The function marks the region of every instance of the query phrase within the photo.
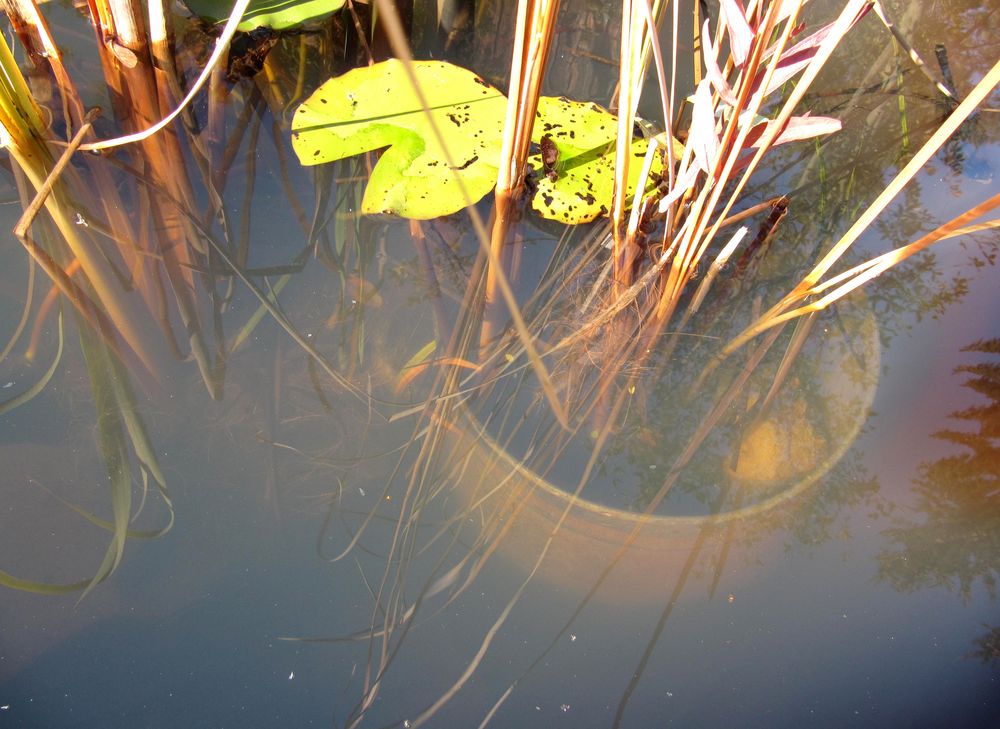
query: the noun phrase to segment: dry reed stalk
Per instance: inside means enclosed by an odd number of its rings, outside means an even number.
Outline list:
[[[159,349],[147,334],[130,301],[118,284],[113,271],[97,245],[67,217],[67,212],[75,207],[67,196],[64,175],[70,175],[69,162],[75,149],[90,130],[91,118],[85,117],[74,139],[58,161],[53,161],[48,149],[34,133],[7,145],[12,156],[35,192],[35,196],[25,210],[14,230],[14,234],[43,269],[100,336],[121,355],[120,349],[115,344],[112,332],[118,332],[130,350],[136,354],[146,370],[156,376],[159,370]],[[62,257],[60,252],[49,252],[36,243],[29,234],[30,227],[44,206],[83,274],[79,284],[72,280],[57,257]],[[8,132],[13,122],[0,113],[0,121]],[[0,41],[0,57],[9,54],[6,43]]]
[[[740,121],[743,114],[748,114],[751,119],[757,114],[763,102],[765,86],[773,74],[792,31],[798,8],[794,5],[773,52],[758,93],[751,95],[753,79],[758,75],[767,45],[777,21],[779,3],[770,4],[761,27],[755,35],[743,70],[737,96],[718,146],[718,151],[707,173],[707,180],[692,204],[688,214],[695,222],[681,241],[672,263],[656,313],[657,320],[669,322],[681,295],[702,256],[709,246],[736,197],[731,197],[728,205],[715,217],[717,223],[709,228],[709,223],[729,178],[735,168],[751,126]]]
[[[500,269],[492,264],[492,260],[501,261],[508,230],[523,187],[526,163],[541,85],[560,0],[519,0],[513,46],[508,99],[495,193],[495,211],[490,241],[491,263],[487,273],[485,296],[485,311],[480,338],[481,352],[492,344],[500,316],[499,307],[502,295],[498,292]]]
[[[760,160],[788,127],[794,110],[843,36],[866,12],[871,4],[862,0],[852,0],[844,8],[834,23],[817,32],[816,37],[820,40],[794,89],[773,121],[769,123],[755,143],[756,151],[744,166],[743,172],[720,211],[715,212],[723,190],[721,181],[729,179],[736,167],[739,153],[744,149],[751,125],[736,122],[744,113],[751,118],[760,109],[764,92],[777,72],[802,2],[774,3],[764,9],[764,17],[747,52],[747,70],[741,73],[737,96],[720,144],[721,149],[712,168],[712,174],[716,179],[711,196],[707,200],[705,187],[692,204],[689,215],[697,215],[697,222],[682,241],[667,279],[657,316],[668,321],[693,269],[711,242],[744,188]],[[775,46],[767,48],[767,64],[762,73],[759,69],[766,43],[778,23],[783,23],[781,35]],[[749,83],[756,75],[760,80],[756,91]],[[731,55],[727,68],[733,63]],[[692,312],[688,310],[685,320]]]
[[[669,90],[665,74],[665,63],[658,39],[658,19],[662,16],[663,4],[658,0],[652,8],[648,0],[623,0],[622,29],[620,51],[617,131],[615,153],[615,185],[611,205],[611,216],[615,291],[620,293],[632,284],[634,263],[640,252],[636,241],[644,190],[655,154],[662,154],[670,186],[674,181],[674,154],[672,101],[676,84],[676,60],[677,3],[674,4],[672,75]],[[631,206],[631,212],[626,228],[627,183],[632,156],[631,147],[636,114],[651,53],[654,59],[664,127],[659,146],[651,141]]]
[[[907,53],[910,59],[921,73],[929,80],[942,95],[957,104],[959,99],[940,81],[932,74],[923,59],[889,16],[882,2],[875,0],[874,5],[874,11],[883,24],[897,42]]]
[[[830,281],[840,282],[850,274],[854,278],[818,302],[794,309],[804,299],[825,289],[831,282],[820,285],[820,280],[853,244],[954,132],[978,107],[1000,82],[1000,61],[998,61],[879,195],[851,227],[805,277],[784,297],[723,349],[719,356],[727,356],[751,339],[767,329],[802,314],[827,306],[838,298],[914,253],[936,242],[954,234],[954,230],[965,225],[994,207],[994,197],[971,210],[980,210],[975,216],[969,218],[970,211],[911,244],[853,269]]]
[[[464,185],[458,178],[458,186],[465,200],[471,223],[482,248],[486,255],[489,267],[495,274],[495,285],[508,308],[517,336],[524,348],[525,353],[540,382],[547,399],[561,422],[565,422],[564,409],[558,399],[547,370],[533,342],[533,337],[523,319],[515,296],[500,265],[500,261],[490,244],[491,239]],[[387,0],[377,0],[379,11],[382,15],[386,31],[396,55],[404,64],[404,68],[418,100],[428,117],[429,125],[449,165],[455,166],[448,149],[447,143],[433,118],[429,113],[429,105],[413,70],[413,58],[400,21],[391,2]],[[460,352],[452,355],[461,356]],[[501,174],[504,168],[501,164]]]
[[[39,11],[34,0],[3,0],[7,12],[13,23],[22,28],[21,39],[23,43],[39,45],[56,82],[62,101],[64,119],[69,133],[83,124],[84,110],[77,90],[62,61],[61,53],[52,36],[44,17]],[[136,236],[126,214],[126,208],[113,192],[115,185],[106,165],[91,156],[85,156],[82,162],[92,177],[94,189],[104,191],[92,203],[97,203],[103,211],[109,229],[116,232],[116,237],[121,241],[134,241]],[[143,276],[144,258],[129,245],[119,245],[119,252],[138,289],[143,293],[149,307],[152,303],[145,294],[147,289]]]
[[[155,249],[148,251],[146,265],[151,266],[158,260],[162,260],[181,322],[187,334],[189,346],[211,397],[221,398],[221,384],[204,340],[195,277],[196,261],[192,246],[202,255],[208,253],[200,234],[191,222],[194,197],[187,174],[184,156],[175,132],[166,130],[141,140],[136,155],[137,166],[145,169],[155,187],[166,192],[165,196],[149,195],[155,233]],[[115,108],[121,123],[133,133],[150,128],[165,116],[164,107],[171,96],[163,73],[156,70],[152,61],[152,42],[146,31],[141,7],[129,0],[96,0],[99,37],[105,41],[98,46],[107,84],[118,93]],[[168,41],[165,16],[152,15],[157,49]]]
[[[635,246],[628,241],[625,235],[625,218],[627,187],[631,157],[632,132],[644,74],[644,67],[642,62],[646,28],[646,17],[641,7],[645,0],[623,0],[620,46],[617,121],[617,133],[615,149],[615,183],[611,205],[611,222],[613,238],[613,275],[616,289],[626,288],[631,282],[632,264],[638,252]],[[647,154],[647,175],[650,161]]]

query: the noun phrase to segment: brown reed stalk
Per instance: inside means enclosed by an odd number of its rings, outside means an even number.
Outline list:
[[[995,196],[915,242],[861,265],[822,284],[821,279],[835,264],[933,155],[957,129],[979,106],[1000,82],[1000,61],[998,61],[879,195],[851,227],[804,278],[775,305],[729,343],[719,355],[727,356],[754,337],[772,327],[797,316],[823,308],[913,254],[940,240],[951,237],[956,229],[961,228],[997,205]],[[795,309],[804,299],[821,292],[830,285],[847,281],[819,301]]]
[[[525,354],[539,379],[544,393],[553,410],[561,422],[565,422],[564,409],[559,401],[546,368],[540,356],[522,316],[516,299],[501,265],[497,251],[490,245],[491,239],[464,186],[458,178],[458,186],[465,200],[472,225],[482,248],[486,253],[489,270],[493,272],[496,291],[502,296],[510,314],[517,337],[523,346]],[[428,104],[413,70],[411,51],[400,21],[391,2],[387,0],[377,0],[379,12],[385,24],[385,28],[397,57],[404,62],[404,68],[417,98],[428,117],[429,125],[449,164],[454,167],[443,134],[430,114]],[[513,180],[512,170],[508,167],[508,173]],[[526,136],[530,143],[530,128]],[[500,165],[500,173],[503,174],[504,165]]]
[[[138,150],[132,150],[139,167],[146,169],[155,187],[165,190],[166,196],[149,195],[155,235],[155,250],[148,251],[147,266],[162,261],[181,322],[188,336],[188,344],[211,396],[217,400],[221,395],[221,384],[204,339],[195,273],[198,258],[208,253],[199,231],[191,224],[194,197],[179,141],[173,130],[167,129],[139,142]],[[115,112],[125,128],[133,132],[147,129],[166,116],[166,105],[172,97],[163,71],[158,71],[153,63],[153,52],[163,55],[169,36],[164,17],[154,12],[152,27],[155,37],[151,38],[147,31],[142,6],[129,0],[95,0],[100,55],[108,87],[115,90]]]
[[[91,209],[87,187],[83,185],[75,170],[64,162],[58,166],[40,113],[6,43],[2,41],[0,45],[0,64],[4,69],[4,81],[0,90],[0,120],[9,152],[37,193],[34,205],[44,205],[67,247],[45,252],[59,266],[66,266],[68,254],[74,256],[79,262],[90,305],[104,309],[124,339],[140,358],[150,372],[157,372],[162,348],[148,332],[130,294],[122,289],[114,266],[91,235],[91,230],[78,222],[86,218],[76,217],[79,212]]]
[[[550,47],[556,17],[560,0],[519,0],[513,46],[507,108],[495,192],[495,210],[490,242],[491,258],[500,261],[517,203],[523,189],[526,163],[542,80]],[[499,270],[493,264],[488,269],[484,299],[485,311],[480,338],[482,351],[492,344],[500,315]]]

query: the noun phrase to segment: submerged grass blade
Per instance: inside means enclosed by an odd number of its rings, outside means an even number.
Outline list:
[[[28,402],[44,390],[57,369],[63,352],[64,334],[62,312],[60,311],[58,315],[57,323],[58,337],[57,350],[50,366],[38,381],[21,394],[0,403],[0,415],[3,415]]]
[[[80,339],[90,379],[97,417],[97,427],[100,449],[105,465],[110,493],[113,518],[112,536],[100,565],[81,596],[81,600],[86,597],[93,588],[112,574],[120,563],[124,552],[131,509],[132,483],[126,438],[119,404],[115,395],[113,356],[104,345],[103,341],[84,325],[80,329]]]
[[[115,522],[103,518],[50,490],[40,483],[35,483],[38,487],[43,489],[53,498],[69,509],[73,511],[90,523],[106,531],[114,532],[116,528]],[[129,528],[126,532],[127,538],[153,539],[165,535],[173,525],[173,511],[171,506],[171,517],[167,525],[156,529],[143,530]]]
[[[36,275],[36,263],[29,255],[28,260],[28,279],[26,288],[21,316],[11,335],[3,349],[0,353],[0,363],[5,360],[20,338],[27,324],[34,297],[34,290]]]

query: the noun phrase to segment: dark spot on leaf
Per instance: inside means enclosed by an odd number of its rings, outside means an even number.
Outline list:
[[[584,194],[576,191],[575,195],[589,205],[593,205],[596,203],[596,199],[594,195],[590,193]]]
[[[547,171],[551,169],[558,163],[559,157],[559,150],[549,134],[544,134],[541,138],[539,143],[543,165]]]
[[[553,195],[546,193],[542,193],[543,201],[547,207],[551,208],[553,203],[554,199]]]
[[[607,207],[605,205],[601,205],[600,208],[600,213],[605,216],[607,215],[609,211]]]
[[[461,127],[461,122],[454,113],[448,113],[447,115],[448,119],[458,127]]]
[[[485,87],[488,87],[489,85],[486,81],[477,75],[473,77],[474,82],[479,84]]]
[[[479,159],[479,155],[475,155],[460,166],[455,169],[459,170],[463,170],[467,168],[473,164]]]

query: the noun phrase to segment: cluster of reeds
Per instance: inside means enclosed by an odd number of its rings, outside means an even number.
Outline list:
[[[558,264],[526,305],[513,300],[510,229],[524,191],[532,126],[558,8],[555,2],[519,2],[516,20],[505,133],[491,232],[471,213],[483,247],[483,289],[473,280],[463,309],[474,321],[457,327],[443,362],[479,363],[473,375],[454,367],[441,375],[427,406],[433,423],[448,423],[459,394],[524,371],[532,371],[555,423],[528,450],[549,453],[550,463],[585,426],[596,435],[587,474],[618,427],[618,417],[651,371],[669,367],[681,336],[700,331],[699,310],[718,288],[723,270],[747,270],[765,251],[788,207],[783,195],[739,211],[743,194],[762,159],[775,146],[837,131],[841,123],[798,109],[810,86],[847,33],[876,4],[859,0],[845,3],[831,24],[808,30],[799,18],[805,2],[740,3],[726,0],[714,29],[696,5],[689,23],[676,4],[622,3],[620,70],[617,97],[616,185],[608,229],[598,230],[586,254]],[[994,196],[911,244],[831,276],[831,269],[906,183],[997,84],[1000,67],[995,65],[841,239],[823,248],[820,259],[772,304],[754,310],[737,300],[727,304],[734,313],[711,312],[710,321],[725,317],[742,328],[721,334],[728,339],[709,354],[689,385],[696,391],[720,363],[749,343],[746,362],[759,362],[776,341],[783,324],[799,318],[768,394],[757,402],[758,414],[766,411],[808,335],[815,314],[899,262],[939,240],[967,229],[967,224],[1000,204]],[[658,92],[662,131],[650,140],[639,184],[630,200],[626,186],[637,106],[647,86]],[[645,506],[651,510],[665,497],[678,473],[733,403],[754,366],[747,366],[734,377],[693,433],[659,492]],[[586,297],[578,294],[559,323],[553,315],[580,272],[602,256],[601,240],[611,249],[606,266]],[[678,80],[680,34],[694,35],[693,84]],[[392,36],[397,54],[408,59],[407,41],[399,30]],[[580,360],[589,361],[590,378],[573,372]],[[894,29],[883,8],[876,7],[886,26]],[[661,48],[660,37],[673,39],[668,52]],[[384,2],[382,13],[392,19],[392,3]],[[658,156],[663,175],[650,175]],[[512,336],[497,335],[507,321]],[[748,235],[755,215],[759,232]]]
[[[745,8],[735,1],[722,2],[719,22],[713,31],[706,20],[700,27],[697,6],[693,26],[696,44],[705,51],[694,59],[696,90],[689,96],[681,96],[676,79],[678,36],[682,32],[677,4],[623,3],[622,36],[618,100],[619,129],[616,152],[617,180],[628,179],[629,149],[636,110],[651,58],[662,109],[662,133],[653,138],[643,169],[646,180],[653,156],[662,155],[665,173],[656,185],[641,185],[631,201],[620,183],[611,204],[612,284],[605,308],[591,321],[580,321],[578,332],[606,324],[614,312],[637,306],[643,326],[642,344],[646,349],[667,327],[682,331],[708,295],[725,265],[759,244],[742,225],[735,234],[719,235],[723,229],[745,219],[748,212],[732,215],[761,159],[774,145],[836,131],[839,121],[795,114],[815,78],[849,29],[877,2],[846,2],[834,23],[804,33],[799,18],[802,2],[752,3]],[[800,316],[819,311],[902,260],[959,230],[1000,203],[992,197],[913,243],[831,277],[827,275],[853,243],[903,187],[996,86],[1000,69],[991,69],[873,203],[799,282],[720,351],[725,357],[770,328]],[[535,42],[532,53],[515,52],[512,70],[512,89],[544,63],[546,34],[520,22],[514,44]],[[657,39],[662,27],[674,41],[666,58]],[[779,104],[767,104],[769,95],[795,80]],[[541,14],[555,10],[521,2],[522,12]],[[658,217],[662,219],[652,240],[642,229]],[[511,106],[531,108],[531,102],[511,93]],[[509,167],[523,170],[524,158],[511,154]],[[673,140],[678,135],[686,139],[681,149]],[[508,133],[518,133],[516,125],[507,124]],[[894,31],[880,6],[877,12]],[[785,205],[778,197],[770,209]]]
[[[515,591],[452,687],[407,723],[415,727],[427,723],[470,679],[543,561],[571,509],[596,469],[643,382],[682,362],[670,358],[727,271],[751,266],[770,241],[790,202],[783,195],[741,210],[744,192],[764,156],[777,145],[837,131],[839,121],[809,115],[801,106],[811,85],[851,28],[871,9],[899,36],[880,3],[847,0],[831,24],[804,30],[801,0],[744,3],[723,0],[717,24],[701,16],[696,2],[691,23],[677,4],[623,0],[617,102],[616,188],[608,226],[598,229],[571,254],[559,247],[533,298],[519,306],[511,293],[511,224],[524,191],[531,128],[559,6],[557,1],[520,0],[517,9],[504,140],[491,233],[471,210],[483,251],[445,356],[413,441],[419,444],[382,578],[374,588],[370,658],[363,695],[349,725],[358,725],[374,701],[416,611],[425,600],[447,589],[451,599],[472,581],[517,520],[523,493],[490,512],[489,501],[511,487],[517,474],[485,487],[451,525],[459,533],[461,521],[475,519],[480,528],[455,562],[442,555],[436,576],[411,604],[405,597],[408,563],[416,548],[415,526],[440,489],[441,467],[457,479],[468,479],[475,459],[459,457],[457,466],[442,466],[442,448],[454,430],[481,427],[503,447],[527,431],[523,466],[544,476],[582,431],[589,436],[589,455],[575,469],[576,483],[567,485],[568,503]],[[989,71],[846,233],[823,247],[821,257],[785,291],[769,292],[774,301],[732,301],[734,327],[675,396],[688,399],[723,361],[743,349],[742,362],[712,391],[695,427],[682,435],[661,486],[640,505],[648,515],[657,509],[694,455],[734,404],[787,321],[799,320],[760,398],[742,408],[765,412],[804,345],[817,313],[928,245],[971,229],[968,224],[1000,205],[1000,196],[991,197],[912,243],[832,275],[833,268],[894,197],[1000,82],[1000,62]],[[633,198],[625,190],[639,98],[651,87],[659,94],[661,113]],[[521,384],[495,394],[505,378],[521,383],[529,371],[536,377],[527,399],[546,403],[549,422],[526,420],[524,403],[511,407]],[[678,80],[680,34],[694,35],[694,80]],[[643,526],[639,521],[584,599],[589,600]],[[388,23],[397,56],[409,59],[405,38]],[[516,687],[519,677],[486,715],[484,726]],[[659,155],[664,173],[655,178],[649,173]],[[374,511],[350,541],[351,549],[374,516]],[[384,0],[379,9],[391,19],[392,3]],[[462,416],[463,401],[473,410],[472,419]],[[602,341],[601,356],[588,356]],[[748,234],[755,215],[758,234]],[[445,541],[443,528],[431,541]]]

